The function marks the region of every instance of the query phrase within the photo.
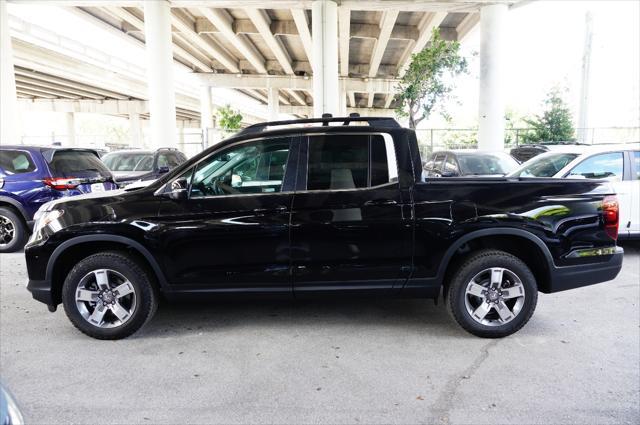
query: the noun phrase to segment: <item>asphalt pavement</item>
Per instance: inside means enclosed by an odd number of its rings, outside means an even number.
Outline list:
[[[623,270],[615,281],[551,295],[540,294],[537,311],[530,322],[517,334],[500,340],[479,339],[464,332],[450,319],[444,307],[429,300],[319,300],[299,302],[270,301],[222,302],[205,305],[161,305],[154,319],[138,334],[122,341],[98,341],[81,334],[68,321],[62,308],[50,314],[44,305],[33,300],[25,287],[27,278],[23,254],[0,254],[0,378],[18,400],[28,424],[81,423],[137,424],[220,423],[354,423],[443,424],[494,423],[508,424],[560,423],[638,424],[640,420],[640,245],[627,245]]]

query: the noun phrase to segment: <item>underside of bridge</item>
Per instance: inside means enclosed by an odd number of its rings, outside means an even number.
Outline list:
[[[344,114],[355,112],[368,115],[392,115],[396,104],[394,94],[398,81],[411,61],[411,56],[426,47],[435,27],[445,39],[462,41],[482,19],[481,94],[491,92],[480,104],[480,124],[487,120],[493,128],[486,137],[494,138],[502,131],[495,117],[502,121],[499,87],[500,36],[503,17],[515,0],[363,0],[274,0],[270,1],[182,0],[139,1],[131,0],[50,0],[47,5],[58,5],[100,26],[126,41],[146,48],[146,70],[123,66],[111,57],[105,70],[90,53],[75,57],[52,47],[46,48],[25,36],[30,28],[12,28],[16,93],[24,107],[80,112],[84,109],[145,119],[150,113],[152,137],[163,138],[162,145],[175,145],[175,122],[172,117],[204,127],[211,126],[211,103],[216,101],[214,88],[229,88],[268,105],[269,118],[277,118],[280,113],[315,117],[323,113]],[[174,75],[177,67],[195,74],[197,81],[190,88],[176,85]],[[22,0],[15,3],[35,3],[31,0]],[[8,18],[3,5],[3,20]]]

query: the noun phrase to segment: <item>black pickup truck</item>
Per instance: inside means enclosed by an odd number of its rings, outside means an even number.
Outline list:
[[[368,295],[444,299],[453,317],[465,330],[482,337],[503,337],[519,330],[535,312],[538,291],[550,293],[611,280],[621,270],[623,250],[616,246],[618,211],[616,197],[606,182],[591,180],[476,178],[424,178],[415,133],[389,118],[324,118],[256,124],[194,157],[147,187],[49,202],[38,212],[34,232],[25,250],[31,295],[54,311],[61,302],[73,325],[94,338],[115,339],[131,335],[153,316],[160,296],[170,300],[235,294],[285,297]]]

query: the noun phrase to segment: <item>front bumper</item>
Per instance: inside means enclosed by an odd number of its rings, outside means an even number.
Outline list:
[[[51,284],[48,280],[29,280],[27,285],[27,289],[31,292],[33,298],[38,301],[47,304],[50,311],[55,311],[58,303],[54,301]]]
[[[613,254],[605,261],[595,263],[583,264],[573,266],[553,267],[550,273],[550,280],[547,292],[552,293],[576,288],[613,280],[621,270],[623,261],[624,251],[621,247],[616,247],[615,253]]]

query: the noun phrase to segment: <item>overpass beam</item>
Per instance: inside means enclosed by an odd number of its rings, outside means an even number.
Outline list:
[[[502,150],[504,146],[505,126],[504,122],[505,116],[505,100],[503,86],[504,48],[506,15],[509,7],[505,4],[495,4],[482,7],[480,13],[480,29],[481,33],[480,54],[479,103],[479,117],[478,148],[486,150]]]
[[[338,7],[336,2],[332,0],[314,0],[312,5],[313,81],[314,115],[319,118],[323,113],[330,113],[336,116],[339,112],[339,103],[338,54]]]
[[[8,19],[7,2],[1,0],[0,5],[0,124],[0,143],[6,144],[17,143],[19,138],[17,120],[18,116],[17,105],[17,97],[11,37]]]
[[[148,83],[148,94],[150,110],[150,145],[157,147],[176,147],[176,119],[175,90],[173,74],[173,63],[171,27],[171,14],[169,1],[164,0],[145,0],[144,5],[147,67]]]

